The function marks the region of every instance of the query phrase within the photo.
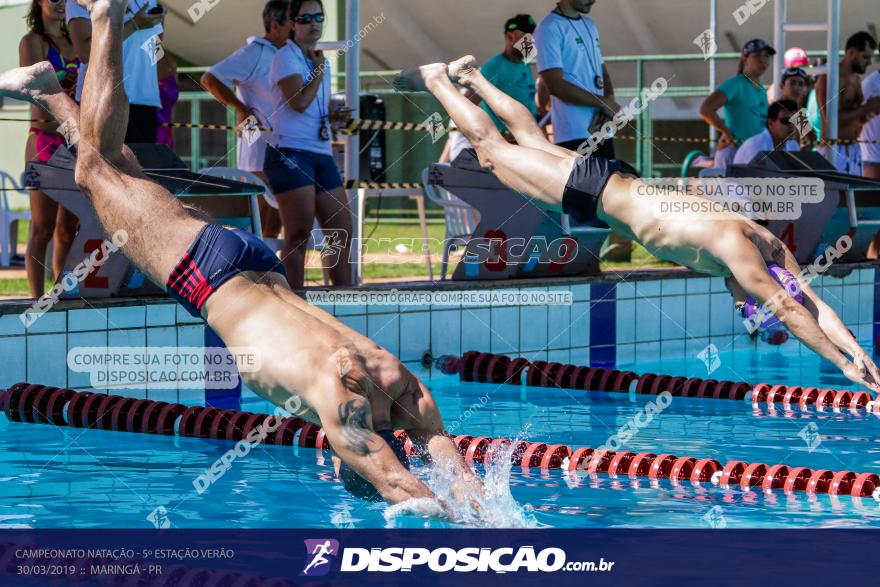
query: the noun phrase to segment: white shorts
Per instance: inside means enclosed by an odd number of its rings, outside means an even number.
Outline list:
[[[251,145],[242,137],[238,137],[237,146],[237,168],[245,171],[262,173],[264,165],[267,144],[263,138],[259,138]]]
[[[830,161],[839,172],[859,176],[863,176],[862,165],[862,151],[858,144],[838,144],[833,146],[820,147],[819,151],[824,157]]]
[[[880,165],[880,117],[874,117],[863,128],[860,140],[869,141],[873,142],[861,143],[860,145],[862,161],[866,164],[871,164]]]

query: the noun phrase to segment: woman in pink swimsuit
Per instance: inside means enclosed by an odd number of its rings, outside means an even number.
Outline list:
[[[33,0],[26,20],[30,31],[20,40],[20,66],[26,66],[48,60],[54,66],[63,88],[73,92],[76,86],[79,63],[65,25],[65,0]],[[54,237],[52,271],[56,277],[60,274],[75,236],[78,222],[76,217],[37,188],[30,190],[30,205],[32,220],[25,262],[31,296],[35,298],[42,296],[45,290],[45,259],[49,241]],[[33,105],[31,112],[32,123],[26,147],[26,161],[48,161],[59,147],[65,144],[65,138],[59,132],[59,125],[52,121],[48,113]]]

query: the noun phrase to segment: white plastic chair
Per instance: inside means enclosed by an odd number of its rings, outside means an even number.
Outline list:
[[[18,212],[11,209],[8,199],[8,191],[16,191],[26,195],[27,189],[18,185],[13,177],[4,171],[0,171],[0,267],[10,267],[11,259],[17,248],[19,221],[25,220],[30,221],[32,217],[30,212]]]
[[[479,220],[479,211],[441,187],[429,183],[429,168],[425,168],[422,174],[422,182],[425,195],[432,201],[443,208],[445,217],[446,231],[441,269],[441,280],[445,280],[448,267],[450,251],[453,247],[466,246],[471,239]]]
[[[198,174],[256,185],[263,189],[262,196],[271,207],[277,210],[278,206],[277,199],[263,180],[251,172],[229,167],[211,167],[200,170]],[[259,211],[255,204],[252,211],[254,220],[254,231],[274,253],[280,251],[282,243],[281,239],[273,238],[267,238],[262,235]],[[311,232],[307,249],[316,251],[320,253],[323,249],[323,238],[319,241],[315,236],[323,233],[319,223],[315,219],[314,228]],[[328,286],[330,282],[328,269],[324,267],[323,272],[324,285]]]

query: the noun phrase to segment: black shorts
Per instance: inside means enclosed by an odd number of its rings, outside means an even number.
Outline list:
[[[276,272],[286,277],[286,272],[281,262],[263,242],[259,237],[243,230],[235,229],[227,229],[217,224],[206,224],[169,277],[166,286],[169,295],[181,304],[193,317],[201,317],[201,309],[210,296],[233,276],[245,271]]]
[[[619,160],[611,160],[598,157],[585,157],[581,156],[575,162],[563,193],[562,205],[564,213],[569,214],[576,223],[588,223],[596,220],[598,202],[612,174],[618,172],[638,176],[637,172],[628,164]]]
[[[149,143],[157,143],[158,119],[158,108],[152,106],[134,105],[130,105],[128,124],[124,141],[126,144]]]

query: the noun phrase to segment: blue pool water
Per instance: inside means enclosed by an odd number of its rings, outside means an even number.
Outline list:
[[[161,505],[174,528],[234,527],[261,528],[280,527],[444,527],[442,523],[407,516],[386,521],[384,505],[363,503],[347,496],[334,480],[328,453],[284,447],[259,447],[235,462],[230,470],[201,496],[196,493],[191,482],[231,446],[227,443],[200,440],[12,423],[0,415],[0,527],[81,527],[132,528],[153,527],[147,517]],[[657,482],[512,468],[510,479],[511,496],[526,509],[523,515],[537,525],[564,528],[593,527],[880,527],[880,506],[871,498],[790,495],[672,484],[665,480]],[[806,410],[772,411],[743,402],[675,397],[667,409],[623,446],[626,450],[739,460],[839,470],[880,471],[880,419],[861,413]],[[448,424],[455,432],[496,437],[516,437],[577,446],[600,446],[651,399],[647,396],[465,383],[444,375],[428,381]],[[759,352],[720,350],[720,366],[712,378],[852,388],[811,354],[800,354],[793,345],[780,351],[763,346]],[[706,367],[696,358],[661,361],[651,357],[620,368],[706,377]],[[798,433],[813,423],[822,443],[811,448]]]

